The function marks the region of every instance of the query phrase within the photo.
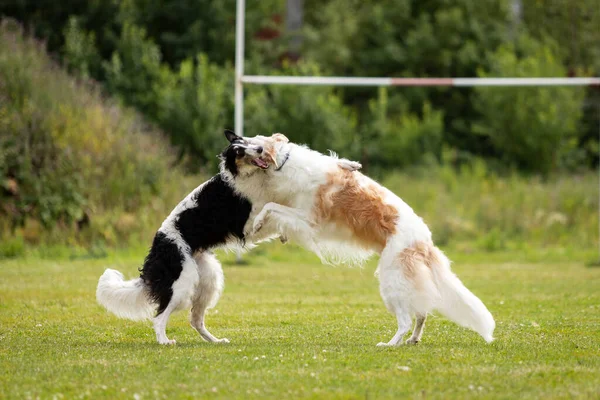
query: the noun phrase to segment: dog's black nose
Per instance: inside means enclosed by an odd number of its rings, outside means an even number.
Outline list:
[[[257,153],[261,154],[263,151],[263,147],[261,146],[259,146],[256,150]]]

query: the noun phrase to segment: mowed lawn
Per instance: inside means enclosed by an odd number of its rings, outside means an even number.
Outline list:
[[[187,311],[173,316],[166,333],[178,343],[171,347],[157,345],[150,322],[134,322],[118,319],[95,303],[96,281],[106,267],[116,268],[133,278],[145,254],[112,256],[98,260],[51,261],[32,258],[0,261],[0,398],[328,398],[520,398],[600,398],[600,268],[586,267],[583,261],[515,263],[510,255],[491,257],[455,255],[461,260],[452,266],[465,284],[485,302],[497,321],[496,341],[488,345],[476,334],[435,315],[429,318],[420,345],[378,349],[376,343],[389,340],[395,331],[395,321],[380,301],[373,261],[361,269],[321,265],[315,257],[292,246],[274,245],[257,249],[247,256],[248,265],[240,266],[231,263],[232,255],[225,256],[226,290],[218,305],[208,316],[207,325],[214,335],[231,339],[230,345],[216,345],[204,342],[187,322]]]

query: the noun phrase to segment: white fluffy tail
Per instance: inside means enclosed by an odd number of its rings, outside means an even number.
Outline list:
[[[462,326],[469,328],[480,334],[488,343],[494,340],[493,335],[495,324],[493,317],[481,300],[468,290],[454,273],[450,270],[450,261],[439,249],[435,248],[437,262],[432,269],[435,282],[440,294],[440,302],[437,308],[446,317]]]
[[[118,271],[111,269],[106,269],[100,278],[98,284],[96,294],[97,301],[109,311],[119,317],[134,320],[148,319],[152,317],[153,308],[147,297],[145,288],[140,278],[125,281],[123,275]]]

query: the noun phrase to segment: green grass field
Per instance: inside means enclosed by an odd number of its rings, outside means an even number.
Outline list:
[[[232,340],[227,346],[204,343],[187,322],[187,313],[177,313],[171,320],[166,333],[179,342],[170,348],[157,345],[150,322],[118,320],[95,303],[96,280],[106,267],[117,268],[132,278],[145,254],[115,254],[100,260],[45,260],[33,256],[0,262],[0,398],[367,398],[600,398],[600,268],[586,267],[582,256],[543,257],[533,262],[518,254],[466,255],[448,252],[455,260],[454,269],[466,285],[483,300],[497,320],[496,341],[488,345],[477,335],[438,316],[430,316],[420,345],[378,349],[376,342],[389,340],[395,331],[395,321],[380,301],[372,262],[361,269],[323,266],[315,257],[292,246],[275,245],[259,248],[246,257],[249,265],[239,266],[231,263],[232,255],[222,256],[226,278],[226,290],[215,310],[208,315],[208,326],[214,335]]]

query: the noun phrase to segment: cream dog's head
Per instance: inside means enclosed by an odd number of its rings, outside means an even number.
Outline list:
[[[272,165],[278,169],[278,154],[282,146],[290,141],[282,133],[276,133],[270,136],[241,137],[229,130],[225,130],[225,135],[230,144],[220,155],[223,167],[233,176],[244,175],[249,175],[259,171],[269,169]]]

